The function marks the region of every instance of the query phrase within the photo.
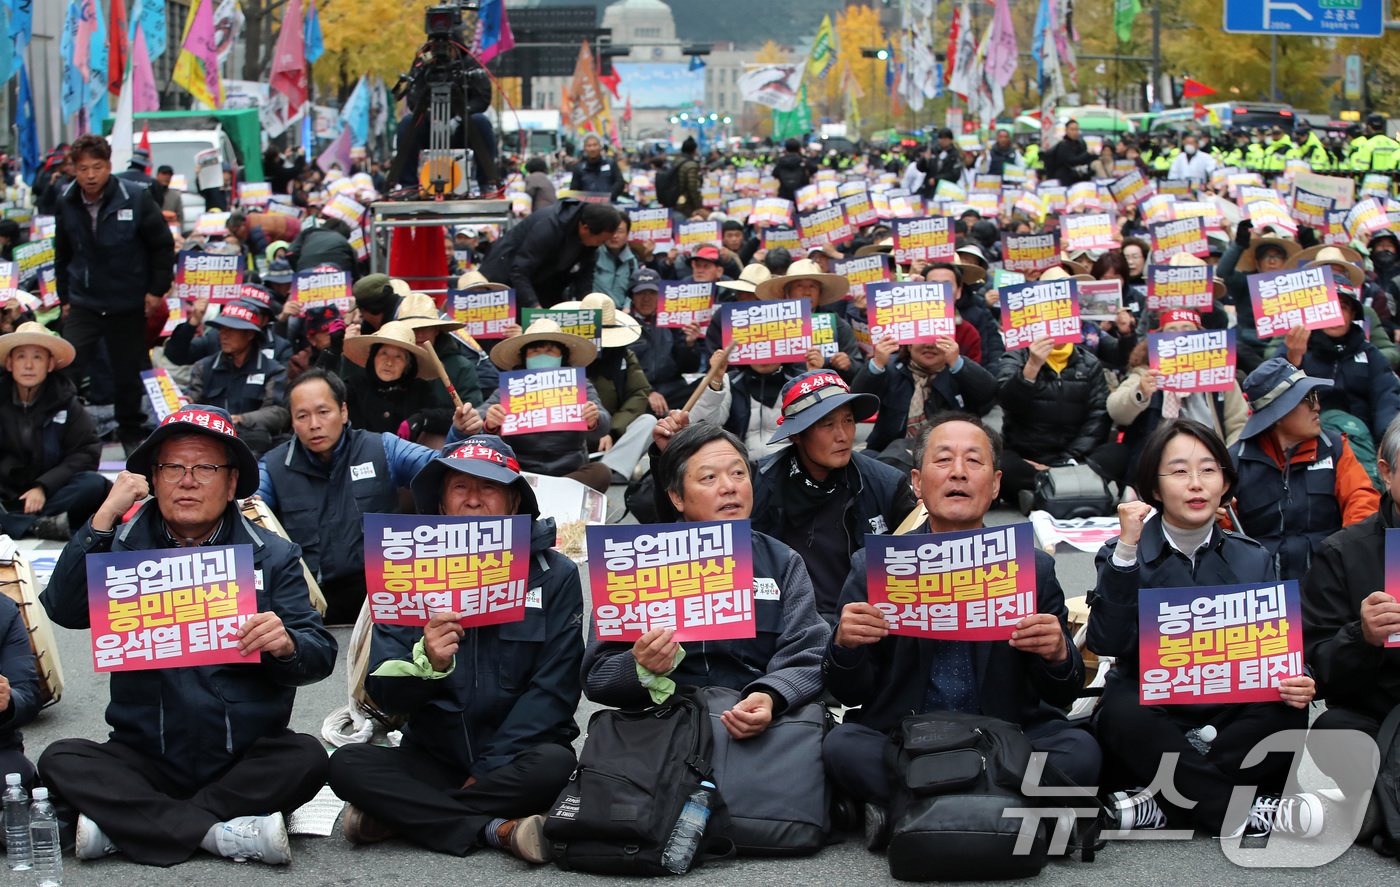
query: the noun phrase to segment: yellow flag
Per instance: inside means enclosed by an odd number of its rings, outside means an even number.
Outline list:
[[[212,0],[195,0],[186,20],[181,49],[172,74],[172,81],[186,90],[198,101],[210,107],[219,108],[223,105],[224,92],[219,72],[213,16]]]
[[[814,39],[808,59],[806,72],[809,78],[824,78],[835,63],[837,54],[836,39],[830,16],[826,15],[823,19],[818,31]]]

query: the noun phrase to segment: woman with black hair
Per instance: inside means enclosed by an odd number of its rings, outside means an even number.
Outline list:
[[[407,440],[416,440],[421,433],[444,435],[451,423],[453,409],[442,407],[436,402],[433,387],[436,374],[424,351],[416,344],[414,331],[405,322],[389,321],[372,334],[346,338],[343,347],[347,361],[365,369],[361,373],[347,372],[347,405],[352,426],[366,431],[395,433]]]

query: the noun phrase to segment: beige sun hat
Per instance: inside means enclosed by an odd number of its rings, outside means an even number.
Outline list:
[[[409,325],[413,329],[430,329],[447,332],[461,329],[465,324],[441,316],[433,299],[425,293],[409,293],[400,303],[395,321]]]
[[[343,346],[344,356],[358,366],[366,367],[369,360],[369,352],[374,345],[384,345],[402,349],[415,357],[417,364],[417,377],[422,378],[436,378],[436,372],[424,349],[417,345],[413,328],[406,323],[397,320],[385,323],[374,334],[358,336],[346,339]]]
[[[1293,240],[1276,236],[1256,237],[1239,257],[1235,270],[1247,273],[1253,273],[1257,271],[1257,251],[1262,247],[1272,246],[1283,251],[1286,257],[1285,262],[1290,264],[1301,250],[1300,244]]]
[[[768,267],[759,263],[752,263],[743,268],[737,280],[717,281],[715,286],[738,292],[753,294],[757,287],[771,279],[773,275]]]
[[[807,259],[793,261],[785,275],[770,278],[757,286],[755,290],[756,297],[761,300],[779,299],[786,298],[785,291],[788,284],[800,280],[813,280],[821,285],[821,294],[818,304],[823,305],[834,303],[844,298],[849,290],[849,281],[842,275],[824,273],[814,261]]]
[[[888,237],[877,242],[860,247],[855,252],[854,257],[860,258],[875,254],[890,254],[893,250],[893,239]]]
[[[47,349],[54,358],[57,368],[67,367],[75,358],[75,349],[69,342],[52,332],[42,324],[32,321],[21,324],[14,332],[0,336],[0,363],[4,362],[15,348],[31,345]]]
[[[573,334],[565,333],[557,322],[551,318],[541,317],[533,321],[528,329],[516,336],[502,340],[491,349],[490,356],[492,361],[499,369],[509,371],[523,367],[523,352],[527,346],[536,342],[553,342],[564,347],[568,353],[567,365],[577,367],[587,366],[596,358],[597,347],[589,340]]]
[[[1319,245],[1298,252],[1293,258],[1302,268],[1331,266],[1335,272],[1339,271],[1345,274],[1352,287],[1359,288],[1364,284],[1363,258],[1359,252],[1349,247],[1336,245]]]
[[[1189,253],[1182,252],[1171,256],[1168,261],[1167,265],[1178,266],[1199,267],[1207,264],[1204,259]],[[1220,276],[1214,275],[1213,280],[1214,299],[1219,300],[1224,299],[1225,291],[1225,285]]]
[[[1093,281],[1092,276],[1086,273],[1072,274],[1061,264],[1046,269],[1040,276],[1039,281],[1045,281],[1062,280],[1066,279],[1078,281]]]
[[[401,297],[406,297],[412,293],[411,287],[406,280],[395,278],[390,278],[388,282],[391,288],[395,294]]]
[[[473,290],[504,291],[511,288],[507,285],[488,281],[478,270],[469,270],[458,277],[456,284],[456,290]]]
[[[595,292],[588,295],[581,300],[556,303],[551,310],[599,310],[602,316],[601,327],[601,340],[603,348],[624,347],[637,341],[643,335],[640,323],[630,316],[618,311],[612,297],[605,293]]]

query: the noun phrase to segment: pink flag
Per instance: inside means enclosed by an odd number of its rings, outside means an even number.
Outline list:
[[[96,15],[95,0],[73,0],[77,5],[79,10],[77,35],[74,47],[74,65],[82,74],[84,81],[89,79],[90,46],[92,37],[96,29]]]
[[[200,0],[194,13],[195,20],[186,36],[186,41],[182,49],[190,52],[202,62],[205,82],[209,95],[216,97],[216,107],[221,103],[223,92],[219,70],[219,63],[216,34],[214,24],[213,0]]]
[[[347,125],[342,128],[339,135],[332,142],[317,158],[316,163],[324,171],[329,172],[333,165],[339,165],[341,172],[349,176],[352,169],[352,139],[351,128]]]
[[[1003,88],[1010,82],[1016,71],[1018,56],[1017,40],[1010,8],[1009,0],[995,0],[994,14],[986,60],[987,72],[991,80]]]
[[[287,97],[290,109],[294,113],[306,103],[308,97],[302,5],[301,0],[291,0],[284,12],[282,24],[274,52],[269,81],[271,89],[281,93]]]
[[[159,96],[154,79],[152,66],[148,51],[143,28],[137,27],[132,55],[130,78],[130,86],[133,91],[133,113],[153,112],[159,110]]]

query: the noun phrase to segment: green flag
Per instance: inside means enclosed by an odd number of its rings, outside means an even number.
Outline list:
[[[1127,42],[1131,40],[1133,24],[1137,16],[1141,11],[1141,5],[1140,0],[1115,0],[1114,26],[1119,42]]]
[[[780,140],[791,137],[800,138],[810,132],[814,126],[810,107],[807,100],[805,82],[800,88],[797,103],[790,112],[772,111],[773,127],[773,139]]]

